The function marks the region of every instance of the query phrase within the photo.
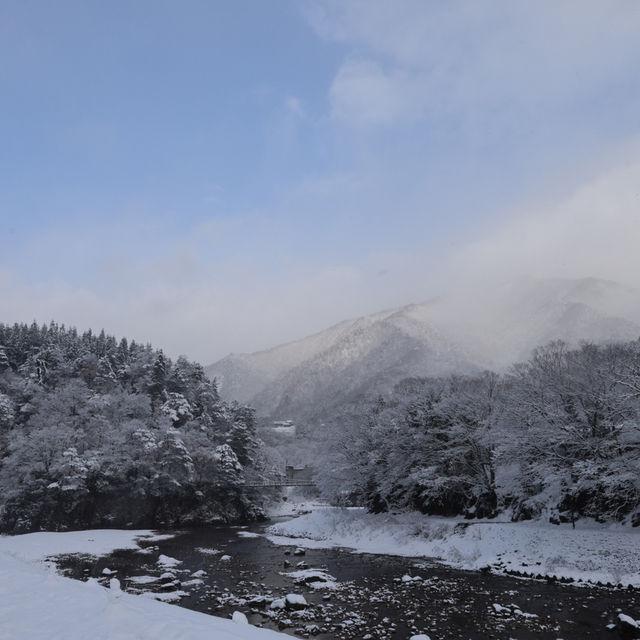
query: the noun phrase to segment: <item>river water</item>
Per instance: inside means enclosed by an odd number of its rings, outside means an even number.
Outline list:
[[[115,575],[128,592],[153,592],[184,607],[228,618],[235,611],[244,612],[252,624],[277,629],[294,636],[345,640],[353,638],[402,639],[424,632],[433,640],[541,639],[585,640],[613,637],[605,626],[615,623],[619,612],[640,618],[640,594],[635,591],[577,587],[455,570],[419,559],[355,553],[337,549],[308,549],[304,555],[295,555],[296,548],[273,545],[261,535],[267,524],[256,524],[245,527],[212,527],[179,532],[174,537],[148,544],[144,553],[123,550],[98,559],[70,556],[58,558],[58,567],[68,576],[83,579],[94,577],[106,582]],[[312,568],[324,569],[337,583],[321,589],[298,583],[286,574],[297,570],[300,561]],[[303,595],[308,605],[301,609],[277,608],[286,594]]]

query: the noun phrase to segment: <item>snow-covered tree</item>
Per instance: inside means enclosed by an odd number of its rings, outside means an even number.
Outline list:
[[[529,361],[517,365],[505,376],[489,373],[440,379],[408,379],[397,385],[389,397],[373,400],[368,407],[352,407],[337,419],[330,429],[328,459],[321,465],[318,481],[327,496],[335,500],[360,503],[375,511],[397,508],[416,508],[427,513],[485,516],[507,508],[515,518],[547,516],[566,520],[582,515],[603,519],[640,518],[640,459],[640,344],[582,345],[574,350],[556,341],[535,351]]]
[[[5,357],[0,375],[0,529],[13,531],[86,526],[174,526],[182,522],[201,523],[258,515],[259,510],[242,489],[243,465],[251,470],[253,449],[258,446],[251,411],[238,405],[230,406],[221,401],[215,386],[206,377],[201,366],[179,357],[175,365],[159,350],[89,331],[79,336],[76,331],[52,323],[48,326],[0,325],[0,339]]]

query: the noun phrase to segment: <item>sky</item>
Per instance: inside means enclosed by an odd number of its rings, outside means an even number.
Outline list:
[[[4,0],[0,5],[0,322],[59,322],[151,342],[172,356],[183,354],[207,364],[231,352],[255,351],[307,335],[344,319],[426,299],[465,286],[480,288],[516,275],[609,278],[636,287],[640,264],[640,2],[633,0],[544,0],[535,3],[506,0],[277,0],[87,1]]]

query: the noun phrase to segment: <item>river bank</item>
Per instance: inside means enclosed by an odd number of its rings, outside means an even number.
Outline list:
[[[640,588],[640,529],[615,525],[603,525],[581,519],[574,528],[569,524],[555,525],[538,522],[463,521],[459,519],[430,517],[414,512],[395,514],[370,514],[359,508],[315,507],[313,512],[267,527],[268,539],[275,544],[296,545],[309,548],[345,547],[360,552],[430,558],[456,568],[543,579],[551,581],[559,580],[580,584],[596,584]]]
[[[71,556],[57,557],[58,569],[69,576],[107,583],[116,575],[125,590],[225,618],[241,612],[251,624],[266,627],[302,638],[314,637],[318,640],[362,640],[366,635],[377,640],[407,640],[414,635],[425,634],[433,640],[486,640],[491,637],[502,640],[600,640],[608,625],[616,625],[619,612],[638,619],[640,595],[635,591],[596,588],[580,589],[571,586],[454,569],[422,558],[356,553],[338,548],[301,549],[298,545],[273,545],[264,535],[266,524],[240,527],[220,527],[185,530],[156,541],[142,542],[144,550],[120,550],[96,559]]]
[[[124,593],[119,578],[108,578],[108,588],[101,586],[95,578],[84,582],[56,575],[52,556],[78,554],[85,558],[104,556],[118,549],[143,552],[139,544],[142,539],[148,544],[166,539],[172,535],[158,535],[150,531],[97,530],[62,533],[43,532],[14,536],[0,536],[0,636],[4,640],[100,640],[212,640],[276,640],[283,636],[278,633],[169,605],[153,599]]]
[[[9,640],[97,638],[107,640],[140,639],[193,640],[212,637],[221,640],[267,640],[259,626],[303,638],[322,640],[407,640],[414,635],[425,635],[434,640],[558,640],[601,640],[609,629],[620,629],[620,613],[633,622],[640,617],[640,595],[637,590],[577,587],[475,571],[463,571],[419,557],[407,556],[407,548],[391,550],[394,555],[354,553],[322,541],[290,539],[291,544],[272,544],[266,529],[308,525],[313,513],[283,522],[232,527],[214,527],[168,532],[95,531],[33,534],[0,538],[0,570],[4,578],[0,587],[0,628]],[[353,511],[353,527],[372,533],[372,526],[363,527],[361,515]],[[332,511],[314,507],[326,520]],[[332,518],[344,524],[344,514]],[[53,565],[68,578],[52,572]],[[49,570],[41,564],[48,557]],[[397,545],[403,539],[397,531]]]

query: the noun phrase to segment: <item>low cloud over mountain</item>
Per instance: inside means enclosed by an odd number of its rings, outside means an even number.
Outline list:
[[[640,337],[640,325],[625,314],[632,308],[633,291],[613,282],[594,279],[520,279],[515,282],[473,295],[467,292],[345,321],[309,337],[252,354],[232,354],[208,367],[206,372],[217,379],[224,397],[254,404],[259,414],[282,418],[322,420],[342,403],[389,390],[401,379],[412,376],[435,376],[476,371],[487,368],[502,370],[517,361],[526,358],[536,346],[559,338],[574,345],[582,340],[597,342],[634,339]]]

